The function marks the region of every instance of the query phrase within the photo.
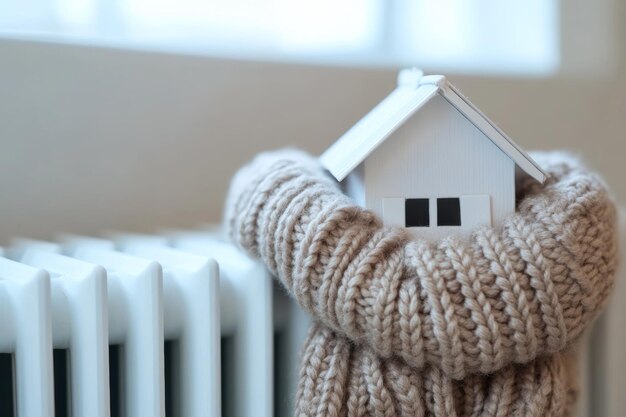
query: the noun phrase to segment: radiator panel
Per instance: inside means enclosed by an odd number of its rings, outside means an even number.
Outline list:
[[[0,257],[0,313],[2,317],[2,331],[0,331],[0,351],[15,353],[15,384],[17,413],[23,417],[53,416],[54,410],[51,323],[51,284],[49,274],[44,270],[31,267]]]
[[[112,291],[108,294],[109,310],[121,309],[120,320],[108,322],[109,335],[117,335],[109,341],[123,345],[123,378],[125,385],[124,407],[128,416],[165,416],[164,388],[163,317],[163,290],[162,269],[160,265],[154,262],[111,250],[87,246],[76,248],[72,255],[78,259],[100,265],[106,269],[109,287]]]
[[[128,253],[158,262],[163,268],[165,310],[165,327],[166,338],[178,340],[177,380],[172,383],[175,387],[173,408],[177,415],[192,416],[220,416],[220,395],[219,384],[214,383],[220,379],[220,329],[219,306],[219,275],[217,262],[207,257],[196,256],[170,248],[130,241],[123,245],[123,250]]]
[[[222,397],[233,406],[228,410],[233,416],[266,417],[286,414],[294,392],[295,362],[307,320],[280,292],[275,300],[272,279],[266,269],[223,240],[215,230],[170,231],[157,235],[110,233],[104,238],[62,235],[57,243],[17,238],[12,246],[0,249],[0,350],[15,356],[15,411],[21,416],[54,416],[53,350],[66,351],[69,362],[70,416],[222,416]],[[274,334],[280,334],[282,359],[278,368],[275,363]],[[279,371],[281,379],[281,393],[274,393],[274,376]],[[164,342],[168,347],[168,372],[165,380]],[[275,411],[274,398],[281,398],[281,410]],[[113,368],[109,369],[109,351],[113,352]],[[232,383],[221,387],[225,374]],[[230,352],[220,352],[220,345],[229,346]],[[233,358],[225,365],[222,356]],[[292,318],[301,320],[300,325],[294,325]],[[116,392],[110,393],[111,381]]]
[[[106,287],[107,289],[106,272],[102,267],[52,252],[48,252],[42,246],[34,245],[23,253],[20,260],[25,264],[48,271],[52,277],[51,283],[55,297],[51,298],[53,311],[51,328],[55,347],[69,348],[71,352],[70,358],[71,380],[71,406],[75,415],[91,415],[97,417],[109,415],[108,367],[108,348],[107,327],[108,319],[106,307],[107,300]],[[20,387],[18,383],[17,390],[19,400]]]

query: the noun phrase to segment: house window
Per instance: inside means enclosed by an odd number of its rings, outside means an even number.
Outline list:
[[[405,199],[405,227],[427,227],[430,225],[429,210],[429,199]]]
[[[461,226],[460,202],[460,198],[437,198],[437,226]]]

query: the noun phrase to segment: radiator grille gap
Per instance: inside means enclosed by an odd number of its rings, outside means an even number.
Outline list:
[[[110,407],[111,417],[123,417],[122,398],[121,396],[123,383],[122,379],[121,364],[121,347],[118,345],[109,345],[109,376],[110,398]]]
[[[0,353],[0,416],[6,416],[8,417],[15,416],[15,401],[14,378],[14,362],[13,354],[7,353]]]
[[[235,408],[234,401],[236,401],[234,393],[236,392],[235,385],[237,382],[234,377],[235,373],[235,356],[234,352],[235,346],[235,342],[233,336],[221,337],[221,379],[222,389],[221,393],[222,401],[222,417],[236,417],[234,413]]]
[[[274,332],[274,388],[274,397],[275,411],[274,413],[276,417],[289,417],[291,413],[291,400],[287,394],[289,391],[289,385],[288,376],[289,370],[288,361],[289,353],[287,349],[287,338],[284,331],[279,330]]]
[[[71,388],[70,365],[70,353],[69,349],[53,349],[54,386],[55,417],[71,417]]]
[[[179,415],[180,413],[174,410],[180,410],[177,406],[175,388],[181,384],[176,382],[178,379],[176,373],[176,359],[175,361],[177,347],[175,341],[165,341],[164,346],[164,369],[165,383],[164,387],[165,405],[165,413],[166,417],[173,417]]]

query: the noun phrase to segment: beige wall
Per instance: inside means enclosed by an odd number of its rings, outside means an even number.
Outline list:
[[[235,169],[260,150],[292,145],[319,152],[381,97],[393,83],[393,73],[388,73],[223,61],[206,58],[6,41],[0,41],[0,191],[0,241],[14,235],[46,236],[55,231],[95,232],[104,228],[124,228],[142,230],[162,225],[191,225],[198,222],[219,219],[229,179]]]
[[[395,82],[395,70],[334,68],[229,61],[200,57],[2,40],[0,44],[0,244],[15,235],[46,237],[57,231],[93,233],[106,228],[148,230],[162,226],[189,226],[202,222],[219,220],[228,181],[235,169],[259,151],[288,145],[301,147],[318,154],[391,90]],[[624,74],[625,42],[615,42],[611,59],[599,72],[567,70],[567,74],[545,79],[489,78],[449,75],[462,91],[521,145],[528,149],[568,149],[583,155],[595,169],[604,174],[620,202],[626,203],[626,143],[623,126],[626,119],[626,78]],[[623,5],[610,10],[616,22],[626,22]],[[626,39],[623,27],[614,26],[616,40]],[[568,17],[563,24],[574,25],[575,19]]]

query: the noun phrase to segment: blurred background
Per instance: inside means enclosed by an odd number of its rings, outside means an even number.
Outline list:
[[[626,143],[623,124],[626,119],[626,3],[618,0],[527,0],[521,1],[455,0],[0,0],[0,245],[15,235],[47,239],[59,231],[94,234],[106,229],[149,231],[162,227],[189,227],[202,223],[219,221],[230,176],[258,151],[291,145],[319,154],[394,88],[397,69],[415,65],[430,73],[445,73],[473,102],[525,149],[564,149],[578,154],[605,177],[618,202],[626,205]],[[626,416],[626,406],[618,401],[626,385],[626,361],[618,351],[596,353],[601,369],[613,368],[609,380],[588,389],[598,392],[583,409],[597,416]]]
[[[626,202],[624,120],[626,116],[626,27],[626,5],[617,0],[533,0],[500,2],[496,0],[299,0],[0,0],[0,190],[0,244],[14,234],[43,237],[60,230],[92,234],[105,228],[144,230],[164,225],[181,226],[219,220],[228,181],[235,169],[259,151],[289,145],[320,153],[394,88],[397,69],[415,65],[430,73],[444,73],[499,126],[526,149],[564,149],[578,153],[606,177],[619,202]]]

